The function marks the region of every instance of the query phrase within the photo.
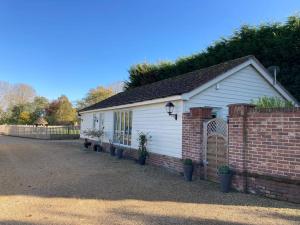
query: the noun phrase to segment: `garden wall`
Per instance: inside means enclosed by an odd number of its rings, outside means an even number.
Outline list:
[[[255,106],[244,104],[229,105],[229,165],[237,172],[233,179],[233,186],[237,189],[241,191],[254,193],[277,199],[286,200],[300,203],[300,108],[280,109],[256,109]]]

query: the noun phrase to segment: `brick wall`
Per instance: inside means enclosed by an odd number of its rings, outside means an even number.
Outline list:
[[[148,159],[147,160],[147,164],[155,165],[158,166],[163,167],[169,170],[170,171],[178,173],[182,173],[183,169],[183,167],[181,159],[169,156],[154,153],[150,153],[150,155]],[[136,160],[138,159],[138,153],[136,149],[130,148],[124,148],[123,156],[126,158]],[[108,143],[103,143],[103,147],[105,152],[109,152],[110,150],[110,144]]]
[[[255,193],[278,199],[300,202],[300,108],[284,109],[271,109],[259,110],[250,105],[243,104],[229,105],[229,164],[235,170],[237,174],[233,179],[233,186],[237,189],[242,191]]]
[[[184,113],[183,115],[182,132],[182,159],[189,158],[196,162],[200,162],[202,160],[203,144],[203,122],[211,118],[212,110],[211,108],[191,108],[190,112],[188,113]]]
[[[194,169],[195,175],[203,176],[202,156],[203,152],[203,122],[211,118],[212,112],[212,108],[204,107],[200,107],[196,108],[191,108],[189,113],[183,113],[182,132],[182,158],[184,159],[189,158],[193,160],[194,164]]]

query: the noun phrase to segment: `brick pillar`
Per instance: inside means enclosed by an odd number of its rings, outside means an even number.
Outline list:
[[[200,107],[196,108],[191,108],[189,113],[183,113],[182,132],[182,158],[184,159],[188,158],[192,159],[195,163],[196,168],[194,173],[201,175],[200,169],[201,169],[203,149],[203,122],[211,118],[212,116],[212,108],[204,107]]]
[[[247,192],[247,179],[246,175],[247,167],[246,163],[247,149],[247,114],[250,109],[255,106],[248,104],[231,104],[233,105],[228,105],[229,109],[229,118],[228,133],[229,139],[228,137],[229,156],[228,154],[229,160],[229,166],[237,173],[233,178],[233,184],[232,182],[233,187],[240,191]]]

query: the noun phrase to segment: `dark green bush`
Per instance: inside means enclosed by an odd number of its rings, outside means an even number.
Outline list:
[[[188,158],[184,160],[183,163],[185,165],[193,165],[193,163],[191,159]]]
[[[221,174],[230,174],[230,170],[229,166],[225,165],[223,165],[218,168],[218,173]]]
[[[145,63],[134,65],[129,69],[129,79],[126,83],[126,88],[129,89],[189,72],[194,70],[203,68],[220,63],[225,61],[252,54],[266,67],[273,65],[279,66],[281,71],[276,78],[300,101],[300,16],[293,16],[288,18],[287,22],[283,24],[279,23],[273,23],[263,24],[257,27],[243,26],[231,36],[228,38],[223,38],[207,48],[205,51],[186,57],[180,58],[174,62],[161,62],[157,64],[151,64]]]

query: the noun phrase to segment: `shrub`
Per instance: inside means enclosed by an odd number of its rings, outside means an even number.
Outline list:
[[[229,60],[251,54],[255,56],[266,67],[273,65],[279,66],[281,70],[277,77],[280,82],[300,101],[300,71],[299,60],[300,48],[300,19],[299,14],[288,18],[285,23],[266,23],[255,27],[244,25],[227,38],[221,38],[205,50],[187,57],[180,58],[174,62],[163,62],[156,64],[143,63],[132,66],[129,71],[129,79],[126,83],[126,88],[129,89],[151,83],[160,80],[183,74],[198,69],[204,68]]]
[[[149,156],[149,153],[147,149],[147,145],[150,138],[151,140],[151,136],[150,136],[147,134],[143,132],[139,132],[138,134],[138,138],[139,146],[138,153],[140,157],[144,157],[145,158]]]
[[[104,134],[104,127],[102,127],[102,128],[98,130],[94,129],[85,130],[83,133],[88,136],[90,137],[97,138],[99,142],[100,140],[101,142],[101,139]]]
[[[294,107],[293,103],[289,101],[284,100],[278,97],[271,97],[263,96],[265,97],[260,97],[258,100],[254,101],[252,101],[252,104],[256,105],[257,108],[289,108]]]
[[[193,165],[193,163],[191,159],[188,158],[184,160],[183,164],[186,165]]]
[[[230,170],[229,166],[225,165],[223,165],[218,168],[218,173],[221,174],[230,174]]]

